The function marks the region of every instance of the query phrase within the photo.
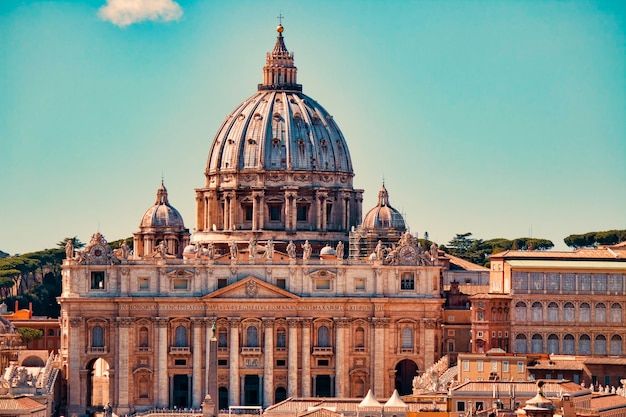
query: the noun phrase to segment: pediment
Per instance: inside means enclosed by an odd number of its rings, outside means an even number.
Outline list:
[[[217,290],[203,297],[203,300],[214,299],[299,299],[298,296],[283,289],[279,288],[256,277],[249,276],[238,281],[223,288]]]
[[[313,279],[335,279],[337,275],[336,273],[327,269],[320,269],[309,273],[308,275]]]

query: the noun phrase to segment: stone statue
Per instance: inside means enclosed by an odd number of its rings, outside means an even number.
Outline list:
[[[296,257],[296,246],[292,240],[290,240],[286,248],[287,253],[290,259],[295,259]]]
[[[308,240],[306,240],[302,246],[303,254],[303,260],[307,260],[310,259],[312,252],[312,247]]]
[[[248,246],[249,256],[249,260],[252,261],[254,260],[257,252],[257,244],[256,240],[252,237],[249,242]]]
[[[154,255],[159,255],[163,257],[165,257],[166,253],[166,248],[164,240],[160,241],[155,250]]]
[[[205,253],[208,259],[213,259],[215,254],[215,248],[213,243],[211,242],[209,243],[208,244]]]
[[[129,253],[130,253],[130,249],[125,240],[121,243],[120,250],[119,252],[122,259],[128,259]]]
[[[266,260],[272,260],[274,255],[274,244],[271,238],[266,242],[265,251],[265,256]]]
[[[436,243],[433,243],[430,247],[430,254],[433,261],[434,262],[436,262],[438,258],[438,247]]]
[[[65,247],[66,259],[73,259],[74,255],[74,248],[72,239],[71,238],[66,241]]]
[[[107,403],[105,407],[104,408],[104,416],[107,417],[111,417],[112,415],[112,408],[110,404],[111,403]]]
[[[381,260],[383,260],[384,254],[384,250],[383,245],[381,240],[379,240],[374,250],[374,252],[376,255],[376,259],[380,261]]]
[[[343,259],[344,255],[344,245],[343,241],[339,241],[336,247],[336,255],[337,259]]]
[[[236,260],[238,256],[238,250],[237,243],[235,242],[230,242],[229,245],[230,255],[230,259],[232,260]]]

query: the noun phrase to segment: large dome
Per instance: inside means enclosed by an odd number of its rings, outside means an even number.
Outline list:
[[[267,54],[261,82],[256,93],[241,103],[225,119],[214,138],[207,161],[204,187],[196,189],[196,216],[197,228],[191,240],[198,243],[272,239],[279,242],[310,240],[314,244],[347,239],[350,228],[360,225],[362,196],[362,190],[354,190],[352,183],[354,173],[347,144],[332,116],[316,101],[302,92],[302,86],[297,83],[297,70],[292,53],[287,50],[284,41],[283,28],[280,24],[274,49]]]
[[[328,171],[352,174],[352,165],[347,145],[336,123],[324,108],[311,98],[298,91],[261,90],[238,106],[224,121],[214,140],[207,163],[207,174],[234,171],[259,170]]]

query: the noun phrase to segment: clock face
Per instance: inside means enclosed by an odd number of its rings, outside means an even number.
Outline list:
[[[94,254],[96,257],[100,257],[102,254],[102,250],[100,249],[96,249],[94,250]]]

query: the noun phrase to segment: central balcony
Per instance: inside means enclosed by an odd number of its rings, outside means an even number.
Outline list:
[[[314,347],[313,348],[313,355],[320,356],[328,356],[333,354],[333,349],[332,347],[320,346],[316,346]]]
[[[189,354],[190,352],[190,347],[175,347],[173,346],[169,348],[169,353],[172,354]]]
[[[252,356],[259,355],[263,352],[262,351],[261,347],[241,347],[241,354],[245,356]]]

